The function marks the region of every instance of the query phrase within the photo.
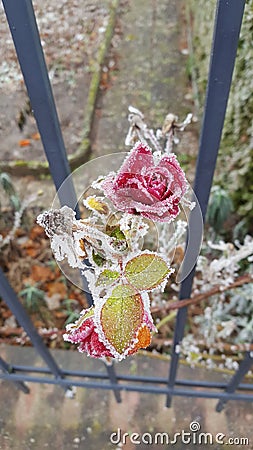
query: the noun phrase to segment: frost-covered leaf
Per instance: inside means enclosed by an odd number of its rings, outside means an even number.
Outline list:
[[[102,272],[101,272],[96,282],[96,286],[106,286],[111,284],[115,281],[120,277],[120,274],[116,271],[106,269]]]
[[[88,354],[88,356],[96,358],[107,357],[111,357],[112,355],[110,351],[99,339],[98,335],[95,329],[94,318],[94,307],[90,308],[90,309],[82,311],[80,318],[74,323],[66,325],[66,332],[63,336],[64,340],[70,342],[74,344],[78,344],[78,350],[83,353],[84,352]]]
[[[37,217],[37,223],[44,228],[46,233],[48,237],[52,237],[56,234],[60,236],[66,234],[72,236],[72,228],[75,221],[75,217],[76,213],[70,208],[66,206],[61,207],[63,208],[46,211]]]
[[[125,285],[120,285],[113,289],[111,294],[102,307],[100,315],[100,320],[105,338],[118,354],[122,354],[128,350],[136,337],[137,332],[142,323],[144,311],[143,310],[143,302],[140,294],[136,294],[135,290],[131,286]]]
[[[124,274],[129,283],[135,288],[140,291],[145,290],[150,290],[155,288],[163,283],[172,271],[169,267],[166,261],[160,256],[154,253],[143,253],[131,259],[126,265]]]
[[[51,240],[51,247],[53,252],[56,259],[56,260],[61,261],[66,257],[71,268],[83,268],[83,265],[82,260],[77,253],[75,245],[73,240],[70,236],[66,234],[67,235],[54,235]]]

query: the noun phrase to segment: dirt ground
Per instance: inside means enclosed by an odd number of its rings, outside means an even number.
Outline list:
[[[96,69],[98,50],[104,38],[109,16],[109,2],[105,0],[79,2],[75,0],[58,2],[57,0],[36,0],[33,2],[44,52],[66,147],[68,155],[74,153],[77,149],[81,141],[85,109],[92,72]],[[0,160],[5,161],[21,160],[26,161],[34,160],[39,161],[46,161],[36,124],[32,114],[22,76],[17,60],[14,47],[2,4],[0,4],[0,40],[6,44],[0,46],[0,143]]]

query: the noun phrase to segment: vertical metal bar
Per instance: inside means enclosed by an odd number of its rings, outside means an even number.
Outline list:
[[[14,291],[10,285],[3,272],[0,267],[0,295],[17,319],[19,323],[24,329],[30,338],[35,348],[51,370],[55,377],[62,377],[62,373],[61,369],[60,369],[38,333],[35,328],[21,303],[19,301]]]
[[[61,205],[67,205],[76,211],[77,217],[81,217],[77,203],[76,195],[70,174],[70,170],[53,95],[44,56],[34,12],[31,0],[2,0],[20,65],[23,75],[34,114],[41,137],[51,173],[59,198]],[[86,297],[89,305],[93,305],[93,299],[91,294],[86,291]],[[110,371],[110,376],[114,375],[116,381],[116,376],[113,366]]]
[[[105,365],[109,379],[112,385],[113,384],[117,384],[118,382],[115,371],[113,363],[109,364],[106,362],[105,361]],[[121,395],[119,390],[118,389],[114,389],[114,395],[117,402],[117,403],[121,403]]]
[[[2,0],[20,65],[23,75],[34,114],[48,161],[52,177],[57,191],[70,173],[67,157],[53,95],[39,35],[38,29],[31,0]],[[59,196],[60,202],[74,209],[76,208],[77,201],[71,177],[69,177],[64,186],[60,191]]]
[[[250,368],[253,363],[253,352],[247,352],[244,359],[241,363],[237,371],[228,384],[225,390],[226,393],[234,393],[237,388],[244,377],[250,369]],[[227,400],[223,399],[220,399],[216,407],[216,412],[221,412]]]
[[[194,188],[195,193],[198,199],[204,220],[207,208],[222,132],[229,93],[235,61],[238,44],[239,36],[245,4],[245,0],[218,0],[217,5],[209,74],[203,123],[202,128]],[[172,351],[172,357],[168,381],[168,387],[173,388],[175,383],[180,352],[180,343],[183,337],[187,314],[187,309],[186,307],[179,310],[176,321],[176,330],[174,336]],[[188,277],[182,282],[179,297],[179,299],[189,298],[191,294],[192,285],[195,269],[195,267]],[[189,227],[190,232],[194,233],[193,222],[190,216]],[[172,398],[170,394],[167,398],[166,406],[170,406]]]
[[[50,170],[61,205],[66,205],[75,210],[78,218],[80,216],[79,209],[75,191],[73,184],[65,147],[60,126],[51,86],[46,65],[35,16],[31,0],[2,0],[20,65],[32,107],[48,162]],[[89,305],[93,305],[93,298],[88,292],[86,295]]]
[[[10,374],[15,372],[12,367],[11,365],[7,364],[5,360],[2,360],[4,359],[0,357],[0,367],[3,371],[4,372],[8,374],[8,373]],[[23,392],[27,394],[31,391],[30,390],[26,384],[24,382],[20,381],[15,381],[11,380],[11,382],[15,384],[18,388],[19,389],[23,391]]]

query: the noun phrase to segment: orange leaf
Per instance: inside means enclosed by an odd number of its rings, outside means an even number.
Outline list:
[[[30,239],[29,240],[22,244],[21,247],[21,248],[25,249],[26,254],[31,257],[34,258],[40,254],[41,250],[41,245],[37,242],[34,241]]]
[[[142,324],[142,325],[138,331],[137,333],[137,337],[138,341],[137,342],[132,350],[130,350],[129,354],[132,354],[138,351],[138,349],[145,348],[149,346],[151,342],[151,334],[149,329],[146,324]]]
[[[37,265],[33,265],[32,268],[31,277],[37,282],[41,281],[42,282],[46,282],[54,279],[54,274],[50,268],[48,267]]]
[[[54,316],[59,319],[65,319],[67,314],[65,313],[67,312],[61,311],[54,311]]]
[[[67,293],[67,288],[65,284],[64,283],[55,281],[56,282],[53,282],[47,283],[47,287],[46,285],[47,290],[47,294],[49,297],[57,293],[61,295],[62,298],[65,298]]]
[[[40,140],[40,136],[39,132],[37,132],[31,135],[31,139],[36,140]]]
[[[29,247],[28,247],[24,250],[26,250],[26,254],[32,258],[36,258],[39,254],[40,253],[40,249],[37,249],[31,246]]]
[[[19,141],[19,146],[22,147],[26,147],[31,145],[31,143],[29,139],[24,139]]]
[[[45,237],[45,233],[43,228],[42,227],[38,225],[34,225],[30,232],[29,236],[31,240],[35,240],[37,238],[43,236],[41,237]]]
[[[34,324],[36,328],[43,328],[45,326],[43,322],[44,321],[38,320],[34,320]]]

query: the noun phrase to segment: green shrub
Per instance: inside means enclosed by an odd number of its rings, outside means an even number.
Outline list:
[[[253,210],[252,206],[253,190],[253,78],[253,49],[252,44],[253,22],[253,0],[247,0],[241,31],[232,83],[227,110],[217,167],[215,175],[215,182],[225,188],[231,195],[234,205],[234,209],[249,231],[253,232]],[[191,0],[190,5],[193,22],[192,31],[193,35],[194,59],[196,66],[198,89],[203,112],[205,88],[207,80],[214,20],[216,1],[212,0],[208,2],[201,0],[197,2]]]

